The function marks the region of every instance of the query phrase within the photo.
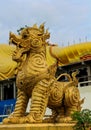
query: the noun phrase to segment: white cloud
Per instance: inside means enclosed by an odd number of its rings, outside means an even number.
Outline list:
[[[42,22],[46,22],[46,27],[49,28],[50,33],[51,31],[51,36],[50,41],[55,42],[56,42],[61,45],[63,43],[66,45],[68,41],[72,43],[74,39],[76,41],[80,38],[78,37],[82,37],[83,40],[86,35],[91,41],[91,24],[90,26],[91,20],[91,1],[89,0],[75,0],[77,1],[69,0],[70,1],[66,0],[8,0],[6,1],[4,0],[0,2],[0,43],[3,42],[7,42],[8,40],[9,31],[11,31],[16,32],[20,27],[24,27],[26,25],[31,26],[35,23],[41,24]]]

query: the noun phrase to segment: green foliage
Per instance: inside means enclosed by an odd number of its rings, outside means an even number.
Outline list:
[[[78,111],[73,113],[72,115],[72,119],[76,121],[76,125],[74,126],[74,130],[86,130],[86,128],[88,128],[91,124],[91,110],[87,109],[83,109],[82,111]]]

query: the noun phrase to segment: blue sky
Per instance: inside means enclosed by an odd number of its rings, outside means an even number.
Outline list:
[[[50,34],[51,32],[51,36],[49,41],[52,43],[56,43],[60,46],[64,45],[65,46],[69,44],[77,43],[81,41],[82,42],[86,41],[91,41],[91,0],[1,0],[0,3],[0,43],[7,43],[8,45],[9,33],[11,31],[17,34],[17,30],[20,28],[25,26],[26,25],[31,26],[36,23],[39,25],[44,22],[45,22],[45,27],[49,29]]]

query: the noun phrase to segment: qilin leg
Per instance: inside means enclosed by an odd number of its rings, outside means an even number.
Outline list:
[[[18,88],[17,99],[15,107],[13,114],[12,112],[11,115],[9,117],[4,119],[3,122],[4,124],[13,123],[19,123],[19,120],[21,116],[22,118],[25,114],[26,109],[28,101],[28,98],[24,92],[25,91],[22,91],[19,89]]]
[[[56,121],[56,117],[57,119],[58,114],[56,110],[57,109],[51,109],[52,111],[52,115],[48,116],[50,117],[45,117],[43,121],[43,123],[55,123]]]
[[[25,119],[21,118],[20,123],[37,123],[35,122],[39,123],[37,122],[42,122],[46,109],[48,102],[49,94],[50,82],[49,82],[45,79],[41,80],[43,81],[38,82],[36,86],[34,87],[32,95],[30,112],[26,117]]]
[[[78,88],[74,86],[72,86],[67,88],[66,87],[65,94],[64,102],[65,112],[65,117],[63,118],[60,117],[58,121],[59,122],[68,122],[72,121],[72,120],[71,116],[73,112],[78,111],[80,110],[78,109],[80,106],[79,107],[80,103],[80,94]]]

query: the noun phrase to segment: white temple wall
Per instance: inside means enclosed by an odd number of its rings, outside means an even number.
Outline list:
[[[79,87],[80,94],[81,98],[85,98],[84,103],[82,106],[82,109],[90,109],[91,111],[91,85],[89,86],[83,87]]]

